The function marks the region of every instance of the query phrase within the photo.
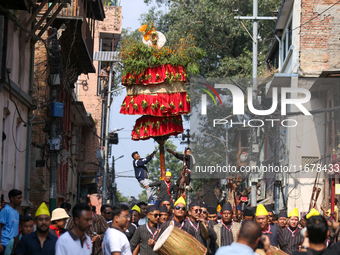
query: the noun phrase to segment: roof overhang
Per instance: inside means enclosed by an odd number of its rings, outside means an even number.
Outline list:
[[[276,24],[274,32],[276,33],[278,29],[279,30],[283,30],[285,27],[288,20],[290,16],[291,11],[294,3],[294,0],[283,0]]]
[[[280,93],[281,88],[286,87],[291,87],[291,78],[296,77],[298,77],[298,74],[295,74],[275,73],[273,78],[271,82],[269,82],[266,88],[267,92],[266,94],[266,98],[272,98],[272,88],[278,88],[278,93]]]
[[[101,0],[94,0],[90,1],[92,5],[94,16],[96,20],[98,20],[103,21],[105,17],[105,14],[103,5],[103,1]],[[92,14],[89,8],[88,9],[87,16],[88,18],[92,18],[91,14]]]
[[[323,71],[311,87],[310,90],[312,92],[325,92],[332,88],[334,86],[339,86],[340,84],[340,69],[336,69],[338,70],[331,70]]]
[[[75,116],[75,123],[84,126],[94,127],[95,125],[94,121],[90,113],[86,112],[85,106],[84,106],[83,102],[79,101],[73,101],[71,107],[71,111]]]

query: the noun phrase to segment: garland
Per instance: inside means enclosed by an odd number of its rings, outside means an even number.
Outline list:
[[[197,47],[192,35],[187,36],[189,37],[182,38],[178,44],[167,46],[161,48],[155,47],[150,47],[144,44],[141,40],[133,39],[123,39],[121,45],[121,61],[124,66],[123,75],[133,74],[138,76],[148,68],[160,66],[169,64],[176,67],[181,66],[189,73],[194,74],[199,72],[199,60],[205,56],[205,51]],[[150,29],[145,35],[150,32],[149,36],[154,31]]]

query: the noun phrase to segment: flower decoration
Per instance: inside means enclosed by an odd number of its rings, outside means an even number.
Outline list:
[[[153,22],[149,22],[149,24],[142,25],[138,30],[138,31],[143,33],[143,38],[144,36],[145,41],[148,41],[151,34],[156,32],[154,27],[152,26],[154,26]],[[157,40],[156,38],[156,42],[157,44]]]

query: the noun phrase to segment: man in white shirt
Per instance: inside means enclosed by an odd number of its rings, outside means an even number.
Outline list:
[[[64,233],[58,240],[56,244],[56,251],[55,255],[91,255],[92,251],[92,245],[91,238],[84,233],[89,230],[92,224],[92,212],[90,206],[85,203],[79,203],[72,208],[72,213],[75,225],[72,229],[68,230],[68,232]]]
[[[112,209],[112,223],[111,227],[106,230],[103,241],[103,255],[132,255],[130,244],[123,230],[128,227],[130,218],[129,207],[123,204],[117,204]]]

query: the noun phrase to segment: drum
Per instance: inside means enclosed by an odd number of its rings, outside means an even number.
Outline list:
[[[173,225],[171,225],[165,229],[165,230],[156,242],[153,250],[159,254],[164,255],[184,255],[188,254],[197,255],[205,255],[207,252],[207,248],[197,240],[189,234]]]
[[[271,246],[270,249],[272,250],[273,254],[274,255],[288,255],[288,254],[277,248],[273,246]],[[255,252],[256,253],[260,255],[266,255],[266,251],[265,253],[264,249],[256,249]]]

